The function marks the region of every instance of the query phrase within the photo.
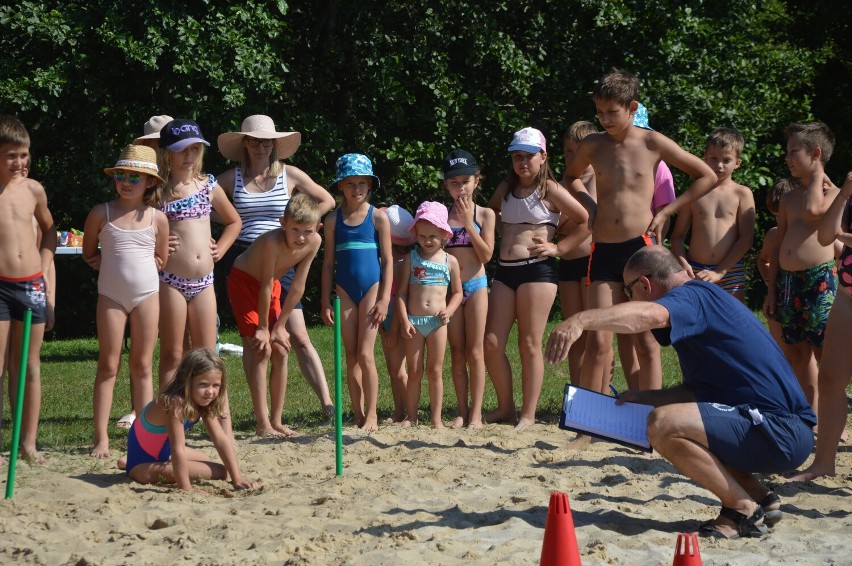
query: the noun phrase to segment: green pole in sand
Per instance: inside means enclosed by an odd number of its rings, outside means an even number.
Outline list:
[[[335,378],[335,436],[336,458],[336,476],[343,476],[342,424],[342,332],[340,318],[340,299],[336,295],[333,300],[334,316],[334,356]]]
[[[29,345],[32,321],[32,311],[28,309],[25,313],[23,324],[23,332],[21,346],[21,353],[19,363],[19,372],[17,394],[17,400],[15,405],[12,441],[10,451],[10,458],[7,478],[6,495],[6,499],[11,499],[13,494],[20,436],[23,407]]]

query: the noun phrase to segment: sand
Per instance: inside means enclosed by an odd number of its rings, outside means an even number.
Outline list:
[[[353,429],[344,430],[344,475],[336,477],[332,430],[291,440],[271,440],[239,435],[239,456],[245,477],[264,482],[257,492],[233,492],[227,482],[201,482],[209,496],[184,493],[167,486],[142,486],[131,482],[109,462],[93,461],[84,449],[50,453],[51,467],[18,466],[14,498],[0,503],[0,563],[47,564],[303,564],[307,565],[488,564],[522,565],[539,563],[550,492],[567,492],[583,564],[671,565],[678,532],[696,531],[700,522],[716,516],[719,505],[711,494],[693,484],[662,459],[612,444],[595,441],[584,453],[570,452],[565,445],[572,435],[551,424],[537,424],[518,434],[506,425],[488,425],[481,432],[388,427],[369,435]],[[842,445],[837,476],[808,483],[776,484],[783,501],[784,519],[765,538],[732,541],[699,540],[704,565],[852,564],[852,452]],[[191,437],[189,444],[215,455],[206,436]]]

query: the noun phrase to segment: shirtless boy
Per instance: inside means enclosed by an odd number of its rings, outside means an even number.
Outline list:
[[[0,368],[8,366],[10,374],[9,396],[12,401],[17,398],[17,377],[19,373],[24,312],[32,309],[32,319],[20,440],[20,453],[23,458],[44,465],[48,461],[36,450],[36,438],[41,401],[40,352],[45,329],[47,288],[43,274],[48,272],[53,260],[56,244],[54,221],[48,208],[45,190],[40,183],[26,176],[30,141],[28,132],[20,121],[10,116],[0,116]],[[45,236],[38,244],[32,225],[33,217]],[[10,359],[6,365],[6,344],[11,340]]]
[[[639,81],[633,74],[620,70],[613,70],[600,80],[592,93],[598,119],[605,132],[590,134],[581,142],[573,159],[566,169],[565,181],[570,182],[577,198],[588,210],[593,242],[590,264],[589,308],[601,308],[628,301],[632,283],[624,284],[622,277],[626,261],[636,250],[653,243],[653,235],[660,242],[663,227],[670,216],[689,203],[710,191],[716,181],[716,176],[702,160],[680,148],[675,142],[658,132],[635,127],[632,120],[638,107],[637,101]],[[604,366],[612,356],[612,333],[604,331],[589,332],[580,380],[581,386],[601,392]],[[652,218],[651,205],[654,191],[655,169],[660,159],[688,174],[694,181],[683,194]],[[658,346],[649,331],[636,335],[635,343],[640,364],[639,389],[657,389],[661,387],[662,375]],[[590,164],[596,173],[597,204],[579,179]]]
[[[747,279],[742,259],[753,244],[755,224],[755,206],[752,190],[733,181],[731,175],[740,165],[744,139],[737,130],[730,128],[715,128],[708,137],[704,157],[705,162],[716,174],[717,182],[711,192],[693,202],[679,213],[671,239],[672,250],[691,277],[716,284],[739,300],[744,302]],[[691,228],[688,252],[686,246],[686,237]]]
[[[309,269],[322,241],[319,233],[321,213],[318,202],[307,194],[298,193],[290,201],[281,220],[281,229],[270,230],[261,235],[234,261],[227,283],[229,299],[244,347],[243,364],[250,389],[259,436],[296,436],[295,432],[282,424],[282,415],[286,391],[288,354],[290,349],[289,335],[284,326],[291,311],[302,298]],[[290,269],[295,267],[295,275],[290,289],[282,305],[279,300],[281,291],[279,279]],[[266,370],[271,358],[272,365],[270,378],[271,414],[266,405]]]
[[[792,175],[798,182],[796,188],[781,197],[778,218],[777,239],[780,243],[770,261],[766,297],[763,308],[767,318],[773,317],[782,324],[782,339],[781,346],[796,375],[808,401],[816,412],[817,406],[817,371],[812,359],[820,360],[828,316],[836,294],[837,282],[833,242],[826,246],[821,245],[817,236],[820,221],[839,191],[832,183],[826,183],[824,167],[831,155],[834,145],[834,135],[824,123],[794,123],[786,129],[787,147],[786,162]]]

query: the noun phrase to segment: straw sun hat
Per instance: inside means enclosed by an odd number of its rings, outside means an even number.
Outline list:
[[[229,160],[239,162],[242,158],[243,139],[247,136],[260,140],[270,139],[274,140],[278,159],[285,159],[293,155],[301,143],[301,136],[299,132],[282,132],[276,131],[274,121],[267,115],[253,115],[242,120],[241,131],[224,133],[218,136],[217,141],[220,153]]]
[[[153,148],[142,145],[128,145],[122,151],[115,165],[104,169],[106,175],[111,176],[117,171],[130,171],[147,174],[153,176],[163,183],[163,179],[158,176],[159,170],[157,164],[157,156],[156,152]]]

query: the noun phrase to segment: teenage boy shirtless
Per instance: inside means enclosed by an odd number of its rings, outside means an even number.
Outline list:
[[[578,199],[588,210],[593,242],[589,268],[590,280],[588,308],[601,308],[628,301],[634,282],[624,283],[622,277],[625,264],[635,251],[662,239],[662,229],[669,217],[690,202],[708,193],[716,182],[716,175],[701,159],[685,151],[673,141],[660,133],[634,126],[633,119],[638,106],[638,79],[626,71],[614,69],[599,81],[593,92],[597,116],[605,132],[590,134],[581,142],[573,159],[566,169],[565,181],[571,183]],[[604,366],[612,356],[612,333],[604,331],[589,332],[580,380],[581,386],[598,391],[603,389]],[[652,217],[651,206],[654,191],[655,169],[661,160],[683,171],[695,180],[683,194]],[[636,335],[635,343],[640,365],[639,389],[660,389],[662,381],[659,347],[649,331]],[[596,173],[597,203],[588,194],[579,179],[590,164]]]

